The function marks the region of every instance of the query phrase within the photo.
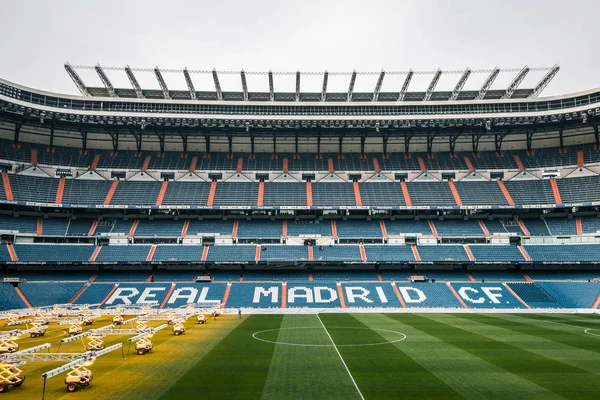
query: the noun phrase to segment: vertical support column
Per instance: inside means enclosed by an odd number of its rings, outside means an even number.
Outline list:
[[[38,217],[37,222],[37,234],[38,236],[42,236],[43,234],[43,219],[42,217]]]
[[[577,153],[577,159],[578,167],[583,167],[585,162],[584,159],[584,154],[583,150],[579,150]]]
[[[237,173],[241,173],[243,169],[243,161],[244,161],[243,157],[239,157],[237,163],[236,171]]]
[[[153,256],[156,250],[157,245],[152,245],[148,253],[146,260],[146,262],[151,262],[153,258]]]
[[[362,206],[362,202],[361,198],[360,189],[358,182],[354,182],[353,185],[355,200],[356,206]]]
[[[555,201],[555,204],[560,205],[558,204],[562,204],[562,201],[559,189],[555,178],[550,178],[550,184],[551,184],[554,197]]]
[[[182,238],[185,238],[188,230],[189,228],[189,220],[185,220],[182,230],[180,235],[181,235]]]
[[[287,174],[289,169],[289,164],[288,159],[289,158],[285,157],[283,159],[283,164],[282,171]]]
[[[37,149],[32,149],[31,152],[31,162],[33,166],[37,166],[38,164],[38,154]]]
[[[435,238],[436,237],[437,239],[438,235],[437,230],[434,225],[433,220],[429,220],[428,222],[431,230]]]
[[[259,245],[257,245],[255,251],[255,262],[257,265],[260,261],[261,255],[261,246]]]
[[[475,169],[472,164],[468,156],[465,155],[464,158],[465,163],[470,172],[473,173],[475,172]]]
[[[491,237],[490,233],[482,220],[478,220],[478,222],[486,238],[487,236],[487,238]]]
[[[411,246],[411,247],[413,254],[414,257],[416,262],[421,262],[420,254],[419,253],[417,247],[414,245]]]
[[[146,172],[146,171],[148,168],[149,164],[151,160],[151,156],[146,156],[146,157],[143,164],[141,168],[141,172]]]
[[[380,220],[380,227],[382,232],[382,236],[385,238],[389,238],[388,237],[387,231],[384,220]]]
[[[313,205],[312,192],[312,182],[308,181],[307,183],[306,181],[306,195],[307,199],[306,200],[307,206],[311,207]]]
[[[2,176],[3,184],[5,192],[6,198],[9,201],[14,201],[13,195],[9,178],[8,173],[4,172],[3,171]]]
[[[530,262],[532,261],[531,258],[527,252],[524,248],[524,247],[520,245],[518,246],[517,246],[522,255],[526,261]]]
[[[189,169],[190,174],[191,173],[195,171],[197,165],[198,157],[199,156],[193,156],[191,162]]]
[[[169,181],[163,181],[161,188],[157,197],[157,199],[155,205],[158,206],[162,205],[168,186]]]
[[[90,171],[94,171],[97,167],[99,163],[101,156],[100,154],[96,154],[94,157],[94,158],[90,167]]]
[[[422,157],[418,157],[418,162],[422,173],[427,173],[427,169],[424,161]]]
[[[377,174],[381,173],[381,170],[377,157],[373,157],[372,161],[373,161],[374,170]]]
[[[213,206],[214,199],[216,191],[217,181],[212,181],[211,184],[210,190],[207,202],[207,206]]]
[[[497,182],[506,200],[509,205],[514,206],[515,204],[512,198],[503,181],[502,180],[498,180]]]
[[[139,223],[139,220],[135,220],[133,223],[131,228],[128,234],[128,237],[131,238],[135,235],[135,232]]]
[[[576,217],[576,224],[577,234],[578,236],[582,236],[583,232],[582,231],[582,224],[581,217]]]
[[[333,174],[335,172],[334,167],[333,159],[330,156],[328,159],[328,169],[330,174]]]
[[[103,204],[105,205],[109,205],[116,190],[118,185],[119,181],[118,179],[115,179],[112,183],[110,188],[107,194]]]
[[[403,197],[407,206],[412,206],[412,203],[408,189],[408,188],[405,181],[401,181],[400,183],[403,195]]]
[[[518,167],[520,172],[526,171],[525,170],[525,168],[518,154],[515,154],[514,157],[514,159]]]
[[[264,191],[264,187],[265,183],[266,182],[263,181],[259,182],[258,196],[257,201],[257,206],[263,206]]]
[[[335,220],[331,220],[331,223],[332,237],[336,238],[338,237],[337,232],[337,228]]]
[[[281,308],[284,309],[287,307],[287,284],[286,282],[282,282],[281,293]]]
[[[62,201],[64,190],[66,178],[65,177],[61,177],[59,180],[58,186],[55,198],[55,204],[62,204]]]
[[[458,192],[455,186],[453,181],[448,181],[448,184],[449,186],[455,201],[458,206],[463,206],[462,201]]]

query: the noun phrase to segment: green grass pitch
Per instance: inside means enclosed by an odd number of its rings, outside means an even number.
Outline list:
[[[106,344],[124,342],[125,360],[119,351],[101,357],[90,367],[94,374],[93,385],[70,394],[65,391],[64,374],[47,380],[46,399],[185,399],[189,398],[224,399],[453,399],[596,399],[600,397],[600,319],[595,315],[515,314],[355,314],[283,315],[251,315],[239,320],[233,315],[224,315],[214,322],[211,317],[206,325],[198,325],[189,320],[186,335],[175,337],[169,328],[158,332],[153,339],[155,346],[152,353],[140,357],[132,350],[127,357],[126,337],[107,337]],[[61,364],[31,363],[22,367],[27,379],[22,387],[12,388],[3,397],[18,399],[42,398],[42,373]],[[52,351],[56,351],[58,340],[66,335],[65,328],[51,325],[46,337],[20,340],[21,349],[47,342],[53,343]],[[83,352],[82,342],[71,342],[60,347],[63,352]],[[111,319],[105,318],[91,327],[105,326]]]

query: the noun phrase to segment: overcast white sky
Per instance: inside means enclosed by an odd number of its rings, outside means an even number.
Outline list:
[[[453,0],[377,1],[373,0],[229,1],[161,1],[3,0],[0,6],[1,21],[0,26],[0,77],[24,85],[57,92],[79,93],[63,68],[64,63],[91,65],[175,68],[262,71],[352,71],[371,71],[434,70],[439,67],[446,70],[506,68],[560,65],[562,70],[546,90],[545,95],[561,94],[600,87],[600,21],[600,0],[472,0]],[[275,77],[275,91],[294,91],[294,77]],[[268,89],[266,76],[248,78],[249,91],[264,91]],[[302,78],[302,91],[320,91],[321,76]],[[214,90],[210,76],[193,75],[196,90]],[[239,76],[221,76],[222,90],[240,90]],[[347,91],[348,77],[330,77],[329,91]],[[355,91],[372,91],[377,77],[358,77]],[[184,89],[186,83],[180,75],[164,74],[169,89]],[[385,77],[383,91],[398,91],[403,77]],[[130,87],[125,73],[111,72],[109,76],[116,87]],[[153,74],[138,73],[137,77],[144,88],[158,87]],[[81,76],[89,87],[102,85],[93,71],[82,71]],[[425,90],[431,77],[421,76],[413,79],[411,90]],[[451,89],[459,77],[444,76],[437,89]],[[473,75],[464,89],[477,89],[486,75]],[[542,73],[531,73],[521,86],[534,86]],[[515,75],[503,73],[493,87],[505,86]]]

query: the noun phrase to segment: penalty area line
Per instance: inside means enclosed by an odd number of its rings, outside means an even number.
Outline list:
[[[333,346],[344,366],[351,380],[359,395],[362,400],[366,400],[365,399],[350,371],[343,358],[336,345],[327,329],[321,319],[318,313],[316,315],[319,321],[326,333]]]

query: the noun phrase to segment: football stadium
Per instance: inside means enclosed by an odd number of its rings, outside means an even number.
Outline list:
[[[310,399],[597,399],[600,388],[600,88],[546,95],[545,90],[561,70],[559,65],[480,69],[380,70],[299,70],[209,69],[114,66],[65,62],[64,73],[77,95],[0,77],[0,396],[17,399]],[[172,85],[176,77],[186,86]]]

